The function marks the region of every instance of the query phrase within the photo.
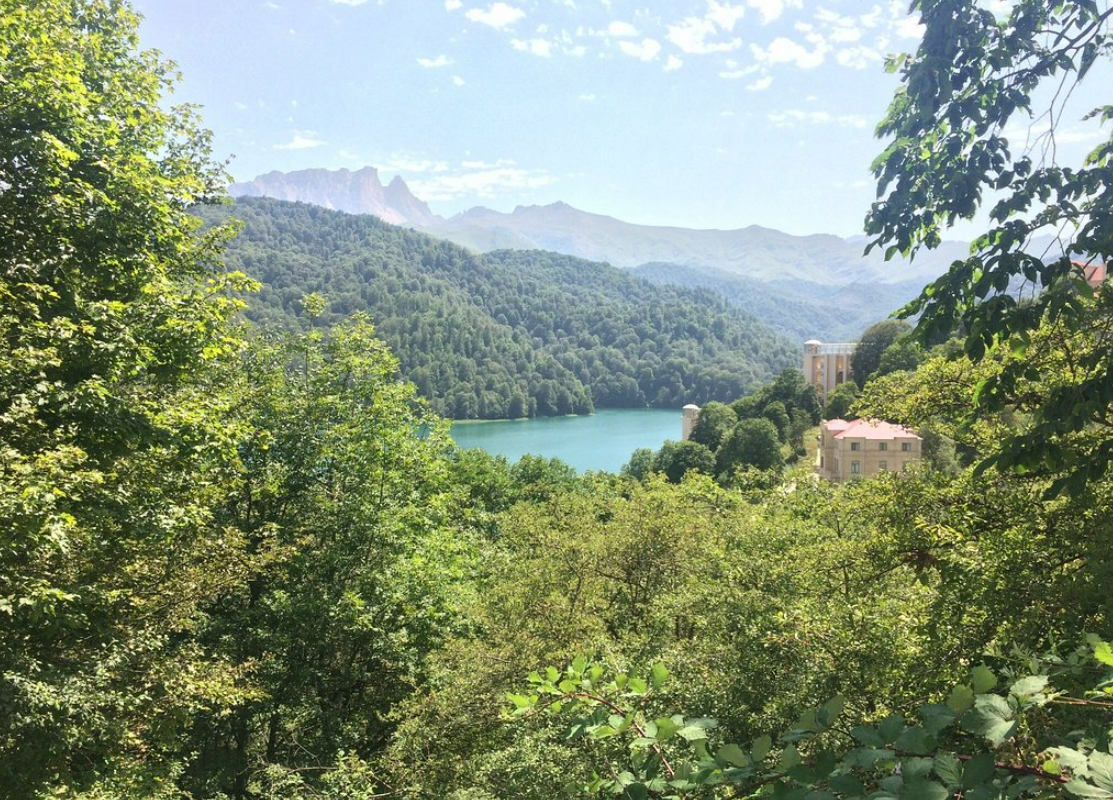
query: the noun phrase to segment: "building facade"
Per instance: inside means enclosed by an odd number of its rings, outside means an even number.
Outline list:
[[[870,477],[882,472],[905,472],[922,459],[922,439],[912,429],[876,420],[848,420],[835,419],[822,423],[815,469],[818,476],[841,483],[857,477]]]
[[[808,383],[815,387],[817,393],[822,401],[826,402],[828,396],[838,386],[852,379],[851,361],[857,343],[824,343],[813,339],[804,343],[803,372]]]

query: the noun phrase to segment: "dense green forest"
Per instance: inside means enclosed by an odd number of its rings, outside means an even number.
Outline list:
[[[1067,260],[1035,266],[1023,256],[959,263],[912,308],[924,312],[917,329],[874,328],[869,376],[847,410],[931,431],[955,444],[954,463],[837,485],[814,480],[806,466],[754,461],[825,411],[791,369],[700,421],[714,459],[677,474],[675,459],[624,474],[585,473],[536,456],[515,463],[453,446],[445,422],[422,403],[368,314],[298,297],[299,318],[269,329],[243,317],[253,281],[224,267],[235,226],[201,224],[197,207],[220,202],[228,180],[191,108],[168,105],[173,66],[138,48],[138,20],[125,4],[90,0],[0,1],[0,395],[0,798],[15,800],[551,800],[555,798],[833,800],[1110,800],[1113,795],[1113,459],[1112,284],[1089,288]],[[1008,115],[978,65],[990,46],[1001,64],[1050,57],[1057,70],[1079,69],[1070,54],[1102,37],[1106,18],[1091,3],[1021,4],[1010,29],[972,3],[934,3],[922,49],[899,68],[905,84],[881,130],[895,141],[875,166],[891,193],[869,222],[882,245],[927,237],[955,199],[980,181],[1005,189],[1000,175],[953,169],[986,132],[980,114]],[[1085,246],[1108,258],[1112,142],[1076,173],[1016,172],[1008,189],[1023,207],[1052,180],[1068,181]],[[527,254],[470,262],[493,273],[575,269],[583,263]],[[363,220],[320,212],[323,230],[379,231],[424,253],[428,240]],[[1043,290],[1021,305],[1005,292],[1012,272],[1032,269]],[[1031,30],[1064,30],[1056,49],[1026,49]],[[299,220],[309,209],[274,205]]]
[[[438,413],[455,419],[539,416],[590,412],[593,407],[672,407],[736,397],[756,387],[796,359],[797,344],[780,337],[746,313],[738,313],[711,292],[653,286],[618,269],[554,253],[503,251],[482,255],[367,216],[348,215],[311,206],[264,199],[240,199],[233,210],[205,213],[210,222],[231,213],[244,227],[227,249],[226,264],[261,281],[260,291],[248,299],[247,317],[263,325],[296,326],[302,314],[301,297],[313,291],[329,302],[317,324],[327,326],[356,311],[370,312],[380,334],[401,360],[403,372]]]

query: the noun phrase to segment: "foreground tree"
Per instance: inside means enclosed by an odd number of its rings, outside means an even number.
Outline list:
[[[218,702],[236,703],[242,687],[235,670],[206,658],[178,634],[190,627],[200,605],[243,574],[237,532],[211,528],[209,510],[233,476],[235,430],[220,423],[226,409],[218,373],[221,359],[238,347],[225,322],[236,307],[221,291],[227,280],[214,271],[225,228],[201,231],[188,209],[221,194],[227,176],[209,157],[208,137],[187,107],[168,109],[162,103],[174,80],[170,65],[136,49],[137,19],[117,2],[0,0],[0,337],[0,701],[0,784],[6,797],[30,797],[47,784],[77,791],[95,781],[112,781],[121,796],[135,795],[148,759],[176,737],[184,710]]]
[[[783,458],[780,447],[780,438],[776,427],[770,420],[763,418],[741,420],[722,444],[717,454],[717,470],[720,475],[730,475],[736,468],[750,466],[763,471],[783,467]]]
[[[901,320],[883,320],[871,326],[862,334],[852,357],[852,376],[860,389],[881,367],[883,355],[892,345],[911,330],[911,325]]]
[[[891,142],[874,164],[879,196],[866,221],[872,247],[883,247],[888,255],[938,246],[945,229],[960,219],[974,219],[990,194],[989,229],[973,243],[970,257],[957,262],[903,312],[922,315],[917,330],[923,342],[936,341],[962,326],[966,353],[975,359],[996,351],[1023,353],[1030,348],[1034,329],[1049,322],[1064,341],[1076,337],[1108,343],[1111,299],[1108,283],[1094,295],[1072,255],[1086,265],[1102,264],[1113,255],[1113,140],[1097,126],[1113,117],[1113,106],[1074,109],[1075,88],[1089,77],[1107,74],[1113,9],[1090,0],[1045,3],[1015,2],[996,12],[973,0],[915,0],[911,9],[921,15],[926,31],[917,53],[891,62],[903,81],[878,132]],[[1051,491],[1081,491],[1088,482],[1105,474],[1113,457],[1113,349],[1106,344],[1081,353],[1032,414],[1031,423],[1010,435],[1005,446],[982,465],[1059,476]],[[1046,360],[1015,359],[1001,372],[977,386],[971,415],[995,414],[1023,397],[1022,383],[1042,378],[1053,368]],[[1056,137],[1064,118],[1074,123],[1085,117],[1104,141],[1077,163],[1062,164]],[[1029,130],[1018,137],[1005,129],[1018,123]],[[1084,429],[1093,435],[1082,438],[1070,436]]]

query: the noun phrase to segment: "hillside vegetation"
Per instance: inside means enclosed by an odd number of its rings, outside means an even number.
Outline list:
[[[746,341],[743,326],[680,290],[663,290],[578,260],[531,253],[480,258],[372,220],[268,202],[241,206],[248,228],[200,224],[196,206],[219,201],[227,176],[209,156],[210,137],[188,110],[165,105],[175,67],[135,48],[140,22],[124,2],[0,0],[0,130],[19,131],[0,144],[0,490],[0,800],[1112,800],[1113,779],[1113,392],[1109,392],[1113,282],[1091,287],[1060,262],[1010,342],[992,319],[972,318],[959,337],[932,348],[924,330],[876,326],[850,412],[908,425],[944,443],[916,469],[833,485],[783,461],[819,413],[814,391],[792,370],[731,406],[706,404],[693,447],[651,457],[639,474],[584,473],[536,456],[515,463],[453,445],[446,422],[421,403],[363,307],[397,328],[416,318],[459,370],[478,354],[525,358],[523,369],[574,357],[708,348],[698,369]],[[1005,30],[942,0],[927,40],[961,48]],[[253,313],[271,327],[242,318],[253,281],[225,269],[221,251],[232,240],[230,262],[289,281],[268,286]],[[1034,29],[1063,29],[1063,6],[1023,3]],[[335,291],[333,306],[295,291]],[[1078,3],[1077,22],[1088,27],[1097,13]]]
[[[351,313],[364,310],[373,317],[379,333],[400,359],[403,372],[438,413],[454,418],[508,418],[590,412],[593,407],[671,407],[741,396],[796,360],[797,346],[707,291],[652,285],[615,268],[553,253],[509,251],[480,255],[368,216],[354,216],[305,205],[262,199],[241,199],[232,210],[205,213],[210,220],[230,214],[243,222],[243,229],[227,250],[227,265],[261,281],[261,290],[249,298],[248,318],[265,325],[297,326],[304,293],[322,293],[329,303],[316,324],[325,327]]]

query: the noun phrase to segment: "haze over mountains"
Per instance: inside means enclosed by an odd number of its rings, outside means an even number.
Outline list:
[[[711,291],[785,336],[797,339],[851,340],[871,323],[887,316],[917,295],[923,286],[968,252],[968,245],[951,241],[911,262],[899,258],[887,263],[878,251],[863,257],[864,237],[842,238],[828,234],[797,236],[755,225],[732,230],[697,229],[632,224],[609,216],[586,212],[560,202],[542,206],[519,206],[509,214],[478,206],[447,219],[432,213],[427,204],[415,196],[400,176],[384,186],[375,167],[366,167],[357,171],[313,169],[284,173],[275,171],[229,187],[233,197],[262,197],[301,202],[354,214],[368,214],[486,254],[497,250],[548,251],[626,268],[650,282]]]
[[[947,243],[934,252],[921,254],[914,262],[897,259],[887,263],[877,250],[864,258],[862,238],[845,239],[829,234],[797,236],[755,225],[733,230],[697,229],[632,224],[609,216],[586,212],[560,202],[543,206],[519,206],[508,214],[479,206],[446,219],[433,214],[425,203],[414,196],[400,176],[384,187],[375,168],[366,167],[357,171],[313,169],[287,173],[273,172],[231,187],[232,196],[262,196],[309,203],[346,212],[371,214],[391,223],[409,226],[480,252],[502,249],[532,249],[547,250],[632,269],[647,263],[674,264],[690,268],[708,268],[761,281],[806,281],[813,284],[839,286],[855,283],[899,284],[911,281],[923,282],[941,274],[953,260],[966,254],[967,244]]]
[[[441,219],[433,215],[427,204],[414,196],[402,178],[398,175],[384,188],[375,167],[365,167],[354,172],[347,170],[310,169],[287,173],[273,171],[248,182],[232,183],[229,192],[234,197],[265,197],[290,201],[298,201],[355,214],[371,214],[389,223],[414,227],[430,225]]]

